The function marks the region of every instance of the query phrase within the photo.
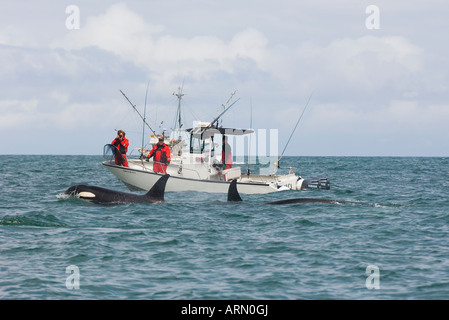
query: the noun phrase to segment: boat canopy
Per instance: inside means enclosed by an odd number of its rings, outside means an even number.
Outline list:
[[[209,127],[209,124],[200,125],[194,128],[186,129],[187,132],[190,133],[190,153],[202,153],[206,151],[206,140],[210,139],[210,151],[215,151],[214,134],[229,135],[241,135],[250,134],[254,132],[253,130],[249,129],[224,128],[222,127]]]
[[[193,137],[202,139],[206,139],[216,134],[229,135],[241,135],[250,134],[254,132],[254,130],[248,129],[226,128],[220,127],[218,128],[214,127],[208,128],[200,127],[196,127],[194,128],[186,129],[186,131],[190,133]]]

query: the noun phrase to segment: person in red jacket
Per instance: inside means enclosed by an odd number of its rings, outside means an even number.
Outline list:
[[[153,171],[157,173],[166,173],[167,166],[170,162],[171,160],[171,153],[169,148],[164,142],[164,138],[160,137],[158,142],[152,149],[148,155],[147,162],[150,158],[154,156],[153,163]]]
[[[126,133],[122,130],[118,130],[117,135],[117,137],[110,143],[116,147],[118,151],[115,155],[115,164],[117,165],[121,165],[127,167],[129,167],[126,156],[127,151],[129,144],[129,140],[125,137]]]
[[[232,168],[232,164],[233,164],[232,160],[232,156],[231,147],[228,142],[227,137],[228,136],[223,135],[222,146],[222,158],[223,170],[224,170]]]

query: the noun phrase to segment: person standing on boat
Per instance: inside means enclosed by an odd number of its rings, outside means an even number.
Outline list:
[[[116,152],[115,157],[115,164],[117,165],[121,165],[125,167],[129,167],[126,156],[127,151],[129,144],[129,140],[125,137],[126,133],[122,130],[118,130],[117,135],[117,137],[113,140],[111,144],[115,146],[117,148],[118,152]]]
[[[150,158],[154,156],[153,163],[153,171],[157,173],[164,173],[165,175],[167,167],[171,160],[171,156],[170,149],[164,142],[164,137],[159,137],[159,141],[158,142],[152,149],[148,155],[147,160],[148,162]]]
[[[228,142],[227,137],[228,136],[223,135],[222,146],[222,158],[223,170],[224,170],[232,168],[232,164],[233,164],[232,160],[232,156],[231,147]]]

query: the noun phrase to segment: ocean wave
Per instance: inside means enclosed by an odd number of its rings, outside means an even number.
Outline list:
[[[66,227],[67,225],[61,222],[58,218],[51,214],[47,214],[41,215],[31,214],[33,215],[6,215],[0,218],[0,225],[5,226],[22,226],[43,227]]]

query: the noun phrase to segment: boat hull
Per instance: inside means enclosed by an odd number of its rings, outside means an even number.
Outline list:
[[[132,191],[141,190],[150,190],[151,188],[162,175],[149,170],[138,168],[118,166],[110,161],[104,161],[102,164]],[[194,191],[216,193],[227,193],[229,187],[230,181],[216,180],[202,180],[183,177],[176,173],[169,172],[170,178],[167,182],[165,192],[182,191]],[[276,183],[272,182],[263,183],[259,182],[244,182],[244,178],[237,183],[239,192],[243,194],[263,194],[288,189],[295,189],[296,183],[298,177],[291,174],[291,188],[279,187]]]

